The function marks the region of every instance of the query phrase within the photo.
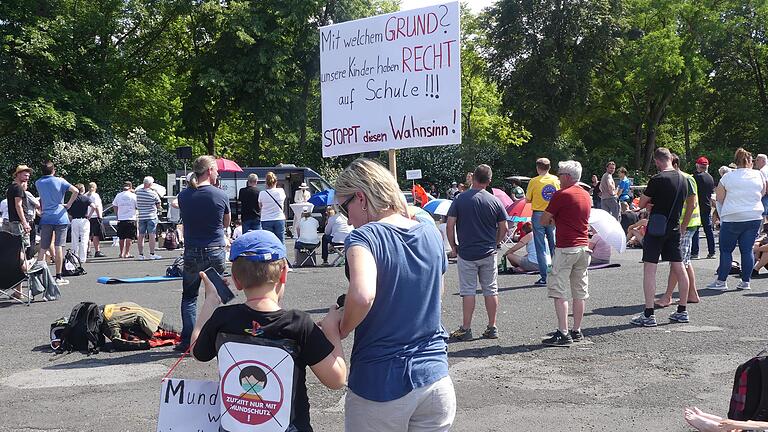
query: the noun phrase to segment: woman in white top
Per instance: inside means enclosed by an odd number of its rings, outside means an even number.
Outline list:
[[[524,234],[516,244],[503,254],[512,266],[514,271],[520,272],[539,271],[535,247],[535,242],[533,242],[532,225],[529,221],[522,225],[521,230]],[[525,246],[526,248],[526,254],[522,255],[516,255],[515,252]],[[551,261],[550,254],[546,254],[547,260],[547,266],[551,265]]]
[[[320,237],[318,231],[319,227],[319,223],[316,219],[312,217],[309,207],[304,207],[299,221],[297,225],[297,239],[295,243],[295,247],[297,260],[296,265],[298,266],[301,264],[298,260],[298,251],[301,249],[316,249],[320,244]]]
[[[94,182],[89,182],[89,191],[86,195],[90,197],[92,202],[96,205],[96,209],[89,208],[89,212],[88,217],[90,225],[90,229],[92,244],[94,252],[94,257],[106,257],[100,250],[100,241],[105,238],[105,234],[102,223],[103,203],[97,191],[97,184]]]
[[[716,196],[719,209],[721,223],[719,247],[720,256],[717,279],[706,288],[727,290],[726,280],[731,268],[732,254],[738,244],[741,257],[741,281],[737,284],[736,289],[743,290],[750,290],[750,283],[754,260],[752,248],[761,226],[763,207],[761,201],[762,196],[766,193],[766,183],[761,173],[757,170],[752,169],[753,163],[752,154],[740,147],[735,154],[736,169],[724,175],[716,189]]]
[[[258,200],[261,214],[262,229],[269,231],[275,234],[282,243],[285,243],[284,237],[285,235],[285,219],[284,208],[286,196],[285,191],[281,188],[276,187],[277,181],[276,175],[269,171],[266,176],[266,183],[267,189],[260,192]]]

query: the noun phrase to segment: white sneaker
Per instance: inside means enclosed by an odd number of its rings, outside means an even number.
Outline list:
[[[55,278],[55,282],[58,286],[67,285],[69,284],[69,281],[60,277],[56,277],[58,278]]]
[[[149,259],[154,260],[158,260],[163,258],[164,257],[155,254],[151,254],[149,257]]]
[[[750,283],[751,282],[745,282],[740,280],[736,287],[737,290],[751,290]]]
[[[728,290],[727,282],[725,281],[715,280],[709,284],[704,288],[708,289],[719,290],[723,291]]]
[[[141,254],[136,257],[136,260],[142,261],[146,259],[145,256]]]

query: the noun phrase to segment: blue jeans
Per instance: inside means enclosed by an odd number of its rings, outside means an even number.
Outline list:
[[[274,233],[277,238],[284,244],[285,242],[285,220],[277,220],[275,221],[262,221],[261,223],[262,229]]]
[[[541,278],[545,280],[547,279],[547,243],[549,247],[549,252],[550,254],[555,250],[554,225],[543,226],[539,223],[543,213],[542,211],[534,211],[532,216],[533,234],[537,260]]]
[[[711,219],[711,212],[703,212],[701,215],[701,227],[697,228],[693,236],[692,242],[691,253],[694,257],[699,255],[699,231],[703,229],[706,237],[708,252],[709,255],[714,255],[715,251],[715,243],[713,229]]]
[[[261,228],[261,221],[258,219],[250,219],[248,220],[243,220],[242,223],[242,233],[244,234],[250,231],[256,230],[260,230]]]
[[[184,260],[182,284],[183,288],[181,306],[182,328],[181,337],[183,345],[189,345],[191,336],[196,321],[197,309],[196,304],[201,280],[198,273],[205,270],[209,267],[213,267],[219,274],[223,274],[225,270],[226,251],[225,247],[196,248],[192,247],[187,247],[184,251]]]
[[[752,251],[753,245],[761,226],[762,220],[752,220],[754,221],[736,222],[721,222],[719,249],[720,257],[718,271],[718,280],[725,281],[731,268],[732,258],[732,254],[738,243],[741,257],[741,280],[748,283],[751,279],[752,270],[754,266],[754,257]]]

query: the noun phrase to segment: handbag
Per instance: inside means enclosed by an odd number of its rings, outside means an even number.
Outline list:
[[[668,221],[671,216],[675,206],[674,205],[679,195],[681,189],[679,186],[668,215],[664,215],[659,213],[653,213],[649,216],[645,234],[657,237],[661,237],[666,235]],[[678,172],[678,184],[681,176]]]

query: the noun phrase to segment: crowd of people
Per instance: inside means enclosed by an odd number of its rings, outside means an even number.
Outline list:
[[[498,338],[498,256],[508,230],[507,209],[487,190],[493,179],[492,167],[483,164],[467,175],[465,191],[452,184],[453,198],[444,224],[448,247],[436,225],[411,216],[394,175],[377,162],[358,158],[341,173],[335,184],[336,205],[330,207],[324,235],[308,209],[296,216],[297,249],[323,246],[323,261],[327,263],[329,247],[343,246],[349,284],[344,301],[330,306],[327,316],[316,324],[305,311],[284,311],[279,304],[287,286],[289,267],[285,244],[285,193],[272,173],[266,174],[266,190],[257,190],[258,178],[253,174],[238,195],[242,204],[239,232],[225,235],[232,222],[228,196],[217,186],[218,170],[213,156],[201,156],[194,161],[188,185],[173,204],[179,208],[185,240],[181,306],[182,326],[181,343],[174,348],[206,362],[215,358],[217,334],[259,330],[260,335],[294,340],[299,346],[296,362],[303,371],[308,366],[323,384],[333,389],[348,385],[345,403],[345,430],[449,430],[456,413],[456,397],[448,371],[447,340],[473,340],[472,323],[479,284],[488,320],[481,337]],[[711,214],[715,211],[720,228],[718,277],[707,288],[726,289],[733,251],[738,245],[741,255],[741,279],[736,289],[750,289],[750,278],[768,258],[768,239],[758,236],[766,213],[768,178],[763,154],[755,167],[751,153],[737,149],[733,169],[723,174],[716,188],[705,157],[697,159],[697,172],[692,176],[680,171],[677,157],[661,147],[652,155],[658,171],[636,202],[624,169],[619,169],[619,182],[613,179],[616,163],[608,163],[602,178],[591,182],[601,190],[597,196],[581,183],[582,165],[574,160],[560,161],[553,176],[548,158],[536,160],[537,177],[531,178],[524,193],[520,184],[513,185],[516,199],[526,198],[533,210],[531,222],[522,224],[520,238],[503,256],[523,271],[539,271],[538,286],[544,286],[553,303],[555,331],[541,343],[551,346],[567,346],[585,339],[582,328],[589,291],[589,265],[603,259],[607,246],[589,226],[591,209],[598,206],[626,225],[628,240],[643,247],[643,290],[646,308],[630,322],[643,327],[656,326],[655,308],[670,306],[675,287],[680,299],[669,321],[689,323],[688,303],[699,302],[692,263],[698,231],[704,228],[710,258],[715,256]],[[102,212],[100,200],[85,195],[83,185],[72,185],[56,175],[53,163],[46,164],[36,186],[41,199],[37,207],[26,192],[32,169],[19,165],[7,192],[9,220],[2,228],[22,237],[28,246],[31,229],[28,207],[40,209],[40,261],[53,244],[57,280],[62,282],[60,256],[68,224],[78,236],[77,253],[87,250],[91,224],[82,221]],[[151,191],[152,180],[149,176],[135,193],[129,181],[115,199],[121,258],[130,258],[131,241],[156,229],[158,203]],[[462,323],[449,335],[442,325],[441,307],[449,256],[456,256],[462,309]],[[223,275],[227,259],[232,262],[232,285],[246,294],[245,303],[222,306],[218,292],[203,270],[211,268]],[[292,424],[298,430],[311,430],[305,380],[301,374]],[[669,262],[670,272],[666,293],[656,300],[655,275],[659,259]],[[341,341],[354,332],[348,377]],[[206,296],[198,316],[197,299],[201,282]],[[628,214],[646,212],[642,226]],[[294,200],[300,204],[309,198],[301,188]],[[715,420],[693,410],[688,417]],[[148,257],[156,257],[151,234]],[[514,254],[524,248],[525,255]]]

